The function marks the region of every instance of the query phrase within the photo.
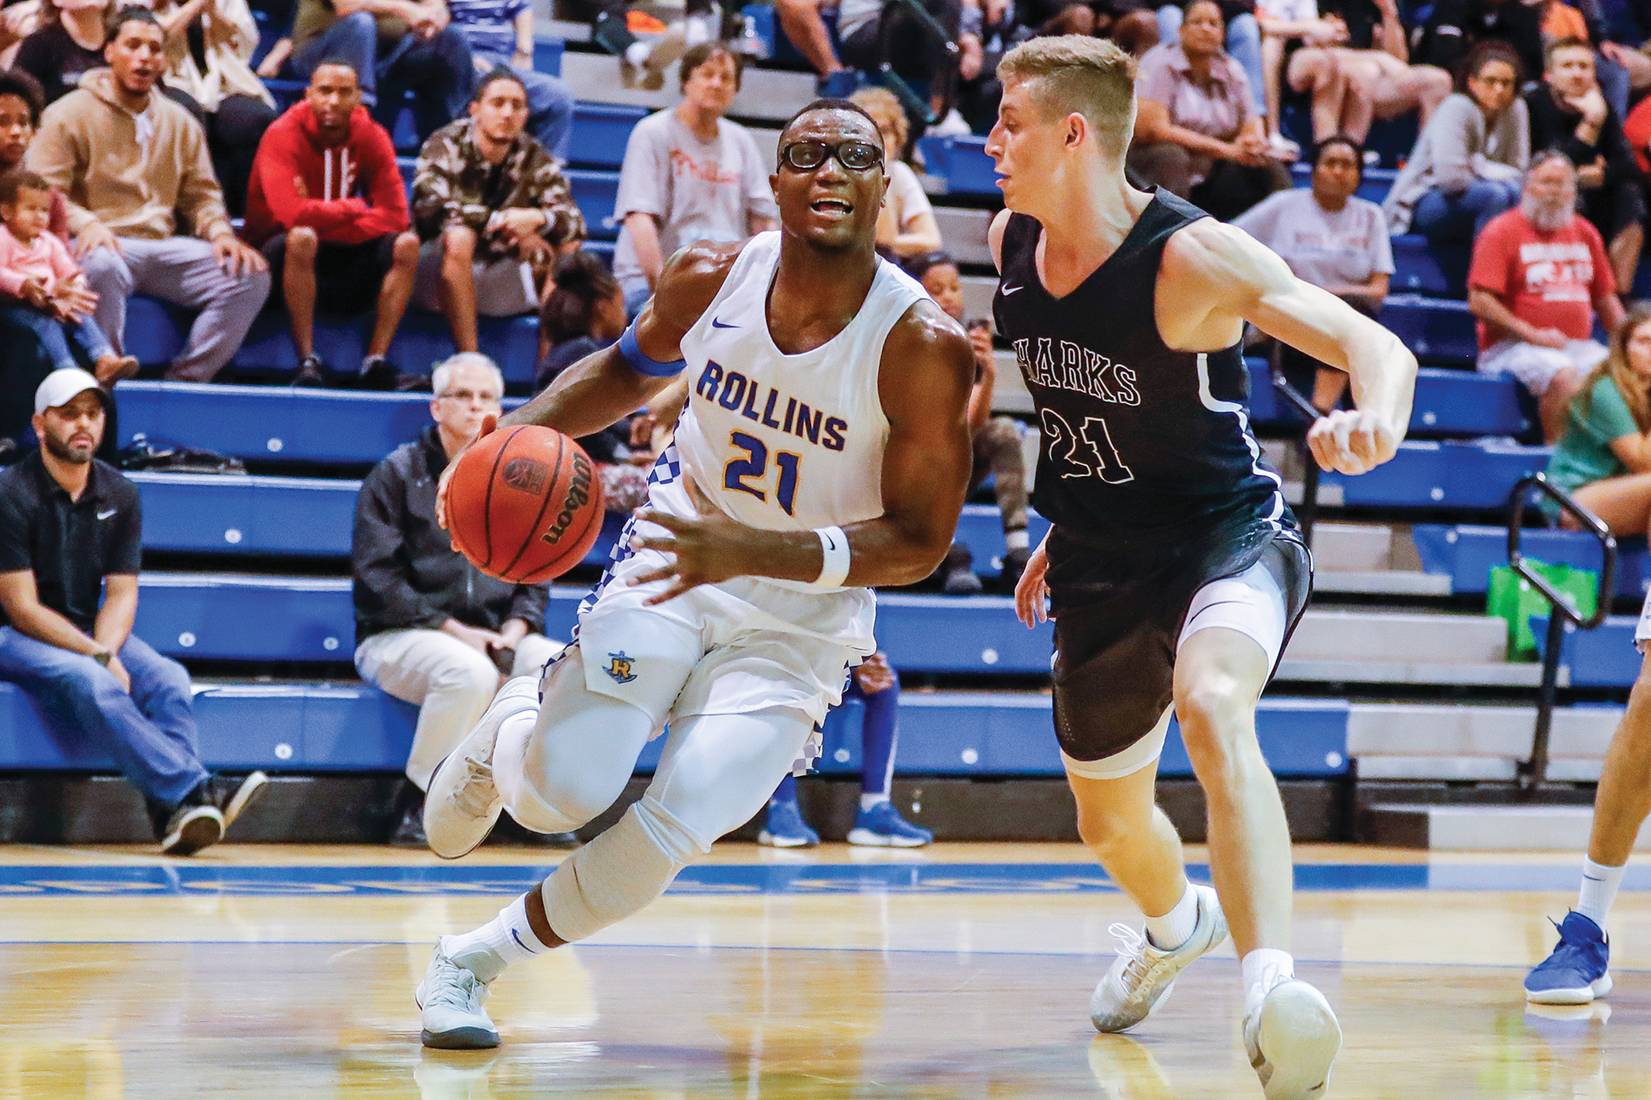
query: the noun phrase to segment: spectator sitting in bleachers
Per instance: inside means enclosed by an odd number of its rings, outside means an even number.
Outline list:
[[[214,166],[231,215],[242,216],[253,161],[261,136],[276,117],[276,103],[249,63],[259,40],[258,29],[246,0],[157,0],[152,7],[167,34],[167,65],[165,83],[169,93],[191,108],[205,128]]]
[[[1222,15],[1214,0],[1191,0],[1180,28],[1180,41],[1163,41],[1141,59],[1137,83],[1138,101],[1134,140],[1127,157],[1128,168],[1145,184],[1156,184],[1194,202],[1219,219],[1232,219],[1275,190],[1288,186],[1288,172],[1272,152],[1243,67],[1222,50]]]
[[[128,295],[152,294],[180,306],[200,309],[185,343],[166,375],[171,380],[210,382],[239,347],[268,295],[269,277],[264,258],[234,234],[210,163],[203,132],[183,107],[153,92],[164,63],[164,32],[146,8],[124,8],[116,15],[114,33],[106,51],[111,68],[89,74],[82,86],[48,108],[25,163],[71,199],[70,226],[92,290],[97,294],[96,317],[114,347],[122,348]],[[193,237],[176,235],[178,228],[188,228]]]
[[[1605,238],[1616,283],[1623,291],[1632,286],[1644,240],[1644,223],[1647,213],[1644,180],[1618,118],[1606,102],[1597,79],[1594,52],[1584,39],[1560,39],[1548,46],[1544,82],[1525,95],[1530,120],[1532,149],[1561,149],[1577,168],[1582,213]]]
[[[419,705],[419,716],[405,772],[411,785],[398,804],[401,812],[391,843],[423,847],[422,794],[436,765],[464,738],[492,700],[504,677],[535,673],[561,649],[542,634],[548,591],[543,585],[515,585],[483,575],[453,548],[448,533],[437,525],[434,499],[439,478],[454,454],[478,432],[485,417],[500,414],[504,379],[490,358],[474,353],[459,353],[434,370],[433,423],[378,464],[363,482],[357,504],[352,541],[353,595],[357,630],[356,666],[363,679],[396,698]]]
[[[44,97],[36,80],[20,70],[0,70],[0,175],[20,168],[38,125]],[[45,356],[32,358],[15,353],[0,356],[0,465],[14,457],[31,421],[33,392],[53,366]],[[47,230],[69,244],[67,203],[61,192],[52,188]],[[0,323],[0,341],[15,341],[22,333]],[[87,306],[95,304],[95,297],[87,288]]]
[[[106,21],[115,11],[112,0],[43,0],[36,26],[19,46],[14,65],[34,78],[41,86],[49,105],[78,87],[82,75],[107,64],[103,52],[111,33]]]
[[[1393,185],[1384,204],[1390,231],[1396,235],[1414,229],[1435,245],[1464,245],[1478,238],[1489,221],[1518,202],[1521,176],[1531,156],[1527,105],[1516,95],[1521,79],[1518,57],[1505,45],[1493,41],[1477,47],[1463,71],[1465,90],[1451,95],[1434,113]]]
[[[567,368],[617,341],[624,331],[628,318],[622,288],[603,262],[590,251],[580,251],[560,259],[553,274],[553,285],[541,310],[540,360],[534,388],[542,390]],[[627,515],[648,502],[648,471],[657,454],[652,442],[656,416],[644,411],[620,421],[598,433],[577,440],[597,467],[604,507],[610,513]]]
[[[38,27],[44,0],[21,0],[0,8],[0,70],[14,67],[15,56],[22,41]]]
[[[994,124],[1002,94],[1001,82],[995,77],[999,61],[1011,48],[1034,35],[1031,29],[1021,23],[1016,0],[975,0],[965,4],[959,41],[960,51],[957,96],[957,108],[974,133],[985,133]],[[1109,19],[1103,33],[1138,56],[1157,43],[1156,18],[1141,0],[1118,0],[1108,7],[1127,6],[1131,9]],[[1087,13],[1092,9],[1073,4],[1069,8]]]
[[[1395,267],[1385,217],[1379,205],[1356,196],[1362,173],[1362,149],[1348,137],[1334,137],[1316,146],[1310,190],[1297,188],[1278,191],[1235,220],[1235,224],[1280,255],[1298,278],[1323,288],[1374,319],[1387,295]],[[1337,407],[1347,386],[1347,372],[1322,366],[1288,345],[1280,345],[1287,376],[1304,366],[1314,372],[1312,403],[1326,415]]]
[[[1256,117],[1263,119],[1268,109],[1265,93],[1261,28],[1257,16],[1257,0],[1210,0],[1218,9],[1223,29],[1217,43],[1245,74],[1247,91]],[[1183,39],[1181,33],[1187,15],[1192,5],[1190,0],[1179,3],[1162,4],[1157,7],[1158,39],[1159,44],[1173,44]]]
[[[775,10],[781,29],[814,68],[818,76],[817,91],[821,97],[847,97],[860,81],[856,69],[875,71],[880,64],[879,45],[885,8],[884,0],[777,0]],[[934,90],[933,104],[944,102],[943,85],[957,78],[957,68],[942,43],[928,34],[910,14],[896,7],[890,15],[899,25],[889,28],[889,58],[898,74],[914,85],[929,86]],[[962,36],[965,0],[916,0],[954,42]],[[837,34],[840,50],[833,45],[830,33],[819,13],[824,5],[838,8]]]
[[[1317,20],[1298,19],[1287,26],[1300,29],[1308,41],[1289,58],[1287,78],[1293,91],[1310,94],[1313,138],[1316,143],[1340,134],[1363,144],[1374,121],[1416,112],[1424,126],[1451,91],[1451,74],[1435,66],[1411,64],[1406,32],[1395,0],[1322,0],[1315,6],[1307,0],[1298,15],[1306,15],[1310,6]],[[1267,32],[1268,78],[1276,83],[1273,67],[1284,52],[1277,28],[1263,10],[1262,26]]]
[[[856,846],[913,848],[931,844],[934,834],[904,820],[890,799],[897,738],[899,679],[884,653],[876,652],[851,671],[842,701],[858,699],[863,704],[861,790],[855,823],[846,839]],[[760,845],[785,848],[818,846],[819,834],[805,822],[798,804],[796,778],[788,776],[782,780],[767,806],[764,825],[757,838]]]
[[[1461,71],[1465,60],[1474,56],[1480,46],[1490,43],[1499,43],[1507,47],[1519,61],[1519,74],[1535,74],[1543,67],[1542,6],[1518,0],[1437,0],[1426,23],[1418,31],[1413,59],[1418,63],[1432,65],[1453,73]]]
[[[527,129],[558,162],[565,163],[569,157],[575,97],[568,85],[558,77],[534,69],[534,14],[529,0],[448,0],[453,29],[467,38],[477,71],[484,74],[501,65],[510,68],[521,80],[528,96]]]
[[[259,771],[239,783],[210,775],[199,760],[189,674],[131,633],[137,608],[141,544],[140,502],[136,487],[115,469],[93,458],[103,435],[109,399],[92,376],[78,369],[51,373],[35,393],[34,428],[42,446],[0,477],[0,676],[32,696],[68,744],[107,754],[142,795],[163,853],[185,856],[217,842],[268,781]]]
[[[415,129],[421,142],[462,112],[476,77],[468,42],[450,23],[450,15],[443,0],[336,0],[298,0],[291,36],[290,69],[298,79],[307,80],[322,60],[335,57],[348,60],[360,76],[365,98],[379,123],[392,133],[406,93],[412,92]]]
[[[975,379],[966,411],[973,438],[973,467],[968,491],[972,493],[991,474],[1005,542],[1001,588],[1012,593],[1029,558],[1027,482],[1020,424],[1010,416],[992,415],[996,374],[990,319],[978,318],[966,323],[976,360]],[[945,252],[935,252],[910,260],[906,270],[919,281],[941,309],[959,323],[965,323],[964,301],[959,270],[953,258]],[[983,586],[972,570],[972,554],[966,545],[955,540],[944,564],[943,590],[948,594],[977,594]]]
[[[389,134],[373,120],[362,105],[358,76],[346,61],[327,60],[314,68],[304,97],[269,128],[260,146],[248,201],[246,236],[268,259],[272,280],[281,285],[300,366],[294,384],[325,385],[325,366],[314,347],[314,317],[318,300],[332,313],[360,313],[376,307],[375,321],[357,377],[365,388],[390,389],[398,377],[385,357],[411,296],[419,258],[419,237],[411,232],[407,198]]]
[[[50,193],[43,178],[25,169],[15,169],[0,176],[0,294],[0,311],[11,324],[29,331],[56,369],[91,366],[99,384],[108,388],[138,371],[137,359],[116,354],[92,316],[95,300],[86,288],[83,273],[64,242],[49,231]]]
[[[1602,520],[1617,537],[1646,536],[1651,525],[1651,309],[1641,305],[1632,310],[1612,334],[1607,358],[1588,375],[1568,409],[1565,430],[1548,462],[1547,473],[1551,482],[1572,494],[1580,504]]]
[[[741,59],[719,44],[704,44],[685,53],[679,71],[683,100],[636,123],[627,142],[615,203],[615,218],[623,222],[612,266],[624,290],[629,311],[635,315],[649,297],[666,258],[683,245],[697,240],[732,241],[775,227],[777,211],[769,178],[771,168],[748,129],[724,117],[741,83]]]
[[[585,222],[573,200],[567,180],[549,152],[525,131],[528,112],[526,88],[512,71],[501,67],[481,78],[467,116],[442,127],[425,142],[416,165],[412,207],[414,224],[423,243],[414,294],[419,306],[446,314],[457,351],[478,349],[477,315],[504,317],[536,311],[542,303],[541,292],[558,255],[576,249],[585,236]]]
[[[668,25],[639,7],[632,9],[637,0],[596,0],[592,3],[564,0],[559,9],[563,18],[576,17],[582,12],[588,12],[592,27],[591,40],[619,57],[622,82],[625,87],[653,91],[663,88],[666,70],[682,56],[684,49],[718,38],[720,9],[712,0],[687,0],[682,6],[684,19]],[[648,36],[645,40],[632,31],[633,18],[637,29]]]
[[[942,248],[941,234],[930,202],[916,173],[907,159],[909,126],[904,108],[893,93],[883,88],[865,88],[855,92],[850,98],[867,112],[877,124],[885,152],[884,167],[889,180],[877,226],[876,243],[878,249],[898,261]]]
[[[1468,280],[1469,308],[1478,320],[1479,371],[1514,375],[1537,399],[1545,441],[1552,443],[1563,433],[1567,411],[1584,378],[1608,353],[1592,336],[1597,316],[1613,332],[1625,316],[1599,232],[1576,211],[1576,170],[1564,153],[1549,150],[1536,156],[1525,180],[1521,204],[1492,220],[1476,240]]]

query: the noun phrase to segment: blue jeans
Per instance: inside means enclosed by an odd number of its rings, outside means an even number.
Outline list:
[[[1225,50],[1241,67],[1245,73],[1257,114],[1265,116],[1267,112],[1262,59],[1262,36],[1258,21],[1248,13],[1237,16],[1226,26]],[[1179,33],[1183,20],[1183,7],[1167,5],[1157,9],[1161,44],[1179,42]]]
[[[509,57],[483,52],[474,56],[490,66],[508,66],[523,82],[526,89],[529,114],[527,126],[529,132],[560,162],[568,161],[575,101],[574,94],[564,81],[550,74],[509,66]]]
[[[1479,180],[1464,191],[1456,194],[1447,194],[1436,188],[1425,193],[1414,207],[1412,229],[1428,238],[1432,244],[1467,244],[1476,239],[1490,220],[1519,203],[1521,191],[1520,182]]]
[[[79,322],[61,321],[21,301],[0,306],[0,316],[7,322],[30,332],[56,369],[90,366],[102,357],[114,354],[111,345],[91,314]],[[74,353],[77,349],[85,358],[80,360]]]
[[[153,810],[171,810],[209,776],[198,757],[189,676],[182,666],[162,656],[136,636],[130,636],[117,655],[131,677],[131,692],[123,691],[114,676],[91,658],[34,639],[10,627],[0,627],[0,680],[15,683],[40,704],[60,737],[87,741],[112,756],[121,772],[142,794]]]
[[[337,20],[328,30],[295,51],[290,64],[295,76],[307,81],[322,61],[332,56],[350,62],[358,71],[364,95],[373,103],[373,117],[391,133],[405,93],[412,91],[415,125],[421,142],[437,129],[464,114],[476,74],[470,49],[464,37],[449,26],[425,42],[412,33],[405,34],[384,56],[379,56],[377,27],[372,15],[361,11]]]

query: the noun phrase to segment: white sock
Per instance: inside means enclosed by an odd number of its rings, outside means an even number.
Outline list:
[[[1162,951],[1172,951],[1186,943],[1196,929],[1197,919],[1197,895],[1189,881],[1180,900],[1166,913],[1160,916],[1147,916],[1145,922],[1147,935],[1153,946]]]
[[[1006,549],[1010,551],[1029,549],[1029,542],[1028,531],[1024,528],[1007,531],[1004,534]]]
[[[1578,900],[1574,910],[1587,917],[1604,930],[1608,913],[1620,886],[1626,869],[1626,865],[1614,867],[1596,863],[1590,859],[1585,858]]]
[[[1294,957],[1288,952],[1276,949],[1258,948],[1243,956],[1241,960],[1241,972],[1245,995],[1244,1015],[1248,1017],[1260,1004],[1271,990],[1282,981],[1294,977]]]
[[[492,920],[470,932],[443,938],[443,945],[449,958],[473,972],[482,982],[491,982],[508,966],[549,951],[529,927],[524,895],[518,897]]]
[[[626,48],[624,55],[625,60],[634,65],[643,65],[650,55],[650,46],[647,42],[637,41]]]
[[[859,806],[861,812],[868,812],[881,804],[888,802],[890,799],[888,794],[864,794],[860,795]]]

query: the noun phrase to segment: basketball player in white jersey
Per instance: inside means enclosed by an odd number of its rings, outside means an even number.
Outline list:
[[[1291,850],[1281,798],[1256,741],[1255,705],[1307,600],[1312,565],[1274,473],[1263,464],[1244,409],[1248,383],[1239,342],[1245,321],[1349,375],[1358,408],[1318,420],[1308,438],[1323,468],[1356,475],[1392,458],[1408,426],[1417,362],[1395,336],[1322,290],[1296,279],[1276,254],[1176,196],[1134,189],[1123,170],[1135,117],[1133,60],[1112,43],[1092,38],[1044,37],[1015,48],[999,64],[1005,94],[985,151],[994,158],[1006,205],[988,235],[1002,278],[995,304],[999,332],[1011,341],[1040,415],[1043,438],[1034,503],[1054,525],[1017,586],[1017,610],[1029,627],[1049,611],[1055,616],[1054,718],[1083,840],[1147,917],[1144,935],[1119,925],[1123,950],[1092,996],[1091,1019],[1101,1031],[1122,1031],[1140,1022],[1161,1002],[1179,971],[1232,932],[1246,987],[1242,1041],[1270,1100],[1323,1095],[1342,1036],[1333,1010],[1316,989],[1294,977],[1291,937]],[[1176,830],[1153,802],[1157,763],[1172,710],[1207,800],[1213,889],[1188,883]]]
[[[673,441],[653,470],[649,506],[626,525],[608,572],[581,610],[575,641],[543,677],[514,678],[431,780],[424,815],[430,848],[447,859],[462,856],[484,840],[504,807],[524,826],[548,833],[577,829],[608,808],[622,791],[646,742],[670,721],[664,756],[644,796],[613,825],[482,928],[441,939],[418,991],[425,1045],[452,1048],[495,1046],[500,1038],[481,1005],[486,990],[507,965],[590,935],[651,903],[683,867],[762,808],[780,779],[818,754],[817,725],[841,698],[847,669],[873,652],[874,585],[904,585],[928,576],[948,552],[972,463],[965,409],[974,369],[968,339],[915,282],[874,253],[875,227],[887,183],[877,125],[847,101],[816,101],[783,129],[773,185],[782,227],[741,244],[690,246],[669,261],[651,302],[617,345],[582,361],[504,423],[549,425],[575,438],[605,428],[683,374],[690,394]]]

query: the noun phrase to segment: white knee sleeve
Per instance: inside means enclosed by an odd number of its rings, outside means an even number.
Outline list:
[[[624,813],[619,822],[565,860],[542,885],[542,896],[553,932],[568,942],[579,941],[636,912],[660,896],[684,865],[709,851],[710,842],[695,835],[653,798],[646,796]]]

